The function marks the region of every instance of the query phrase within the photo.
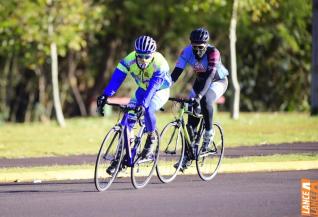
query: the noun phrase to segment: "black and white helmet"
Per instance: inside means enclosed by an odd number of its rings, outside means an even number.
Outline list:
[[[191,43],[199,43],[197,44],[203,43],[207,43],[209,39],[209,34],[208,30],[207,30],[204,28],[198,28],[194,30],[193,30],[190,35],[190,39]]]
[[[135,44],[135,51],[138,53],[149,54],[155,52],[157,48],[156,43],[156,42],[152,37],[148,36],[140,36],[136,39]]]

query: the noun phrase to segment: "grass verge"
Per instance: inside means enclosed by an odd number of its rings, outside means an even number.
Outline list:
[[[220,168],[219,173],[233,173],[256,172],[271,172],[278,171],[301,170],[318,169],[318,155],[273,155],[275,156],[253,157],[245,157],[233,159],[229,158],[224,158]],[[6,168],[0,169],[0,182],[26,182],[30,181],[37,182],[43,181],[64,180],[92,179],[94,176],[94,165],[86,165],[66,166],[34,167],[30,168]],[[185,174],[190,175],[197,174],[194,162],[190,168],[186,170]],[[124,172],[119,175],[125,177],[130,175],[130,170],[129,168]]]
[[[67,120],[67,126],[64,128],[59,128],[55,122],[44,123],[35,123],[17,124],[7,123],[0,125],[0,158],[19,158],[36,157],[63,156],[87,154],[96,154],[103,138],[106,133],[117,121],[117,113],[112,116],[103,118],[92,117],[88,118],[76,118]],[[240,113],[240,119],[236,121],[231,119],[229,113],[219,113],[215,114],[215,120],[221,123],[223,127],[225,135],[225,147],[248,146],[266,144],[271,144],[318,141],[318,117],[312,117],[305,113]],[[174,119],[173,115],[168,113],[167,114],[159,113],[157,118],[158,128],[160,131],[165,124]]]

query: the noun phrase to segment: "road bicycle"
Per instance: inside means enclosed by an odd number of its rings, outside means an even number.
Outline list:
[[[150,180],[154,172],[157,162],[159,154],[159,134],[157,130],[155,132],[157,137],[156,144],[153,145],[153,155],[145,159],[141,154],[146,141],[147,136],[143,113],[138,111],[137,110],[126,105],[107,103],[107,105],[118,107],[123,113],[123,120],[110,129],[103,140],[96,160],[94,178],[96,189],[99,191],[104,191],[108,189],[119,173],[119,172],[124,171],[129,167],[131,168],[131,181],[134,187],[137,189],[145,187]],[[110,174],[106,171],[114,161],[118,161],[116,168],[114,173]],[[128,123],[136,123],[133,129],[129,130]],[[132,131],[137,131],[137,128],[139,128],[137,135],[132,137]]]
[[[173,121],[169,122],[163,129],[160,135],[161,145],[159,154],[160,158],[156,167],[157,175],[161,182],[168,183],[174,180],[180,170],[185,153],[191,159],[190,163],[195,160],[196,164],[196,169],[199,176],[203,181],[208,181],[214,178],[218,171],[224,154],[224,138],[223,131],[219,123],[213,123],[214,136],[212,143],[207,150],[202,147],[203,134],[205,130],[203,116],[195,112],[193,108],[193,101],[188,99],[174,98],[168,98],[176,104],[179,104],[178,114]],[[184,116],[186,114],[192,115],[201,118],[198,126],[198,130],[193,132],[193,138],[191,142],[189,133],[185,123]]]

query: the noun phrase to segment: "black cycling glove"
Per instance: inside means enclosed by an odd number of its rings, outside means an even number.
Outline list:
[[[97,112],[102,116],[104,116],[104,109],[103,109],[105,104],[107,103],[107,99],[108,97],[104,95],[100,95],[102,96],[97,97]]]
[[[200,107],[201,96],[200,98],[198,94],[196,97],[192,98],[191,99],[192,103],[193,101],[193,111],[195,115],[197,115],[201,114],[201,105]]]

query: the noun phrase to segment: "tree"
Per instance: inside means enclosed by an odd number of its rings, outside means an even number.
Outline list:
[[[76,0],[63,1],[55,0],[39,0],[33,1],[27,0],[22,2],[17,0],[0,3],[0,18],[5,16],[5,19],[0,19],[0,39],[2,42],[0,45],[0,65],[3,57],[7,61],[6,65],[10,66],[16,56],[19,56],[19,76],[23,75],[25,70],[29,71],[38,77],[39,82],[36,82],[33,75],[32,82],[29,77],[20,82],[22,86],[29,82],[33,85],[33,89],[25,90],[26,94],[34,97],[27,98],[25,97],[21,99],[28,102],[28,106],[24,106],[24,110],[31,109],[34,104],[38,104],[36,101],[38,97],[41,104],[45,102],[47,104],[39,107],[46,107],[49,111],[52,103],[47,93],[53,93],[54,105],[59,125],[64,126],[64,120],[60,99],[58,85],[58,79],[62,79],[61,72],[66,71],[67,66],[61,70],[58,69],[58,59],[68,62],[65,56],[70,52],[80,52],[87,44],[87,35],[94,33],[100,28],[99,24],[105,20],[100,16],[103,12],[103,7],[93,5],[92,1]],[[81,102],[80,96],[77,91],[74,85],[74,67],[68,71],[69,78],[64,81],[60,81],[64,90],[68,80],[77,102]],[[7,98],[4,90],[6,85],[2,85],[0,89],[1,98]],[[51,78],[47,78],[47,65],[51,65]],[[46,82],[46,80],[52,80],[52,85]],[[15,109],[10,109],[12,114],[16,113]],[[17,76],[14,82],[19,82],[19,77]],[[6,75],[14,72],[11,69],[10,73],[2,73]],[[35,95],[37,88],[40,93]],[[38,83],[38,88],[35,86]],[[44,93],[47,96],[43,97]]]
[[[237,17],[238,1],[240,0],[234,0],[233,4],[233,8],[231,21],[230,28],[229,33],[230,31],[230,44],[231,64],[231,72],[232,82],[234,90],[233,104],[232,107],[231,116],[234,120],[239,118],[240,92],[240,86],[237,77],[237,72],[236,51],[236,31]]]
[[[65,122],[61,104],[59,92],[58,77],[58,58],[57,47],[56,43],[54,39],[52,39],[54,35],[54,19],[56,19],[53,14],[52,14],[50,9],[53,7],[52,0],[48,0],[49,15],[48,18],[48,35],[50,39],[50,46],[51,66],[52,85],[53,89],[53,98],[54,106],[58,123],[61,127],[65,127]]]
[[[318,115],[318,0],[313,0],[312,3],[312,10],[313,14],[312,19],[312,70],[311,89],[311,114],[314,115]]]
[[[189,41],[189,33],[195,28],[202,26],[208,28],[211,34],[211,43],[221,51],[222,61],[230,70],[230,47],[237,49],[237,70],[240,94],[238,107],[242,111],[310,111],[310,79],[316,57],[312,57],[311,52],[317,36],[312,35],[312,17],[310,12],[313,8],[311,0],[242,0],[238,3],[236,34],[237,42],[230,45],[228,38],[231,16],[233,12],[234,0],[229,1],[219,0],[215,1],[209,0],[196,1],[188,0],[177,2],[173,0],[141,0],[137,1],[129,0],[116,1],[112,0],[51,0],[52,6],[49,11],[48,0],[11,0],[9,1],[0,1],[0,119],[19,122],[28,121],[45,120],[53,116],[51,61],[51,43],[55,43],[57,52],[55,56],[58,61],[58,78],[61,106],[66,117],[95,113],[95,99],[111,76],[113,69],[123,56],[133,49],[133,42],[139,34],[150,34],[156,39],[159,51],[165,55],[172,69],[181,50]],[[186,69],[182,76],[185,82],[179,82],[172,88],[171,95],[186,93],[191,84],[191,70]],[[135,85],[132,79],[122,85],[119,95],[128,95]],[[48,16],[52,16],[52,36],[48,34]],[[234,97],[234,89],[230,87],[224,95],[229,98]],[[228,99],[221,109],[230,110],[231,104]]]

